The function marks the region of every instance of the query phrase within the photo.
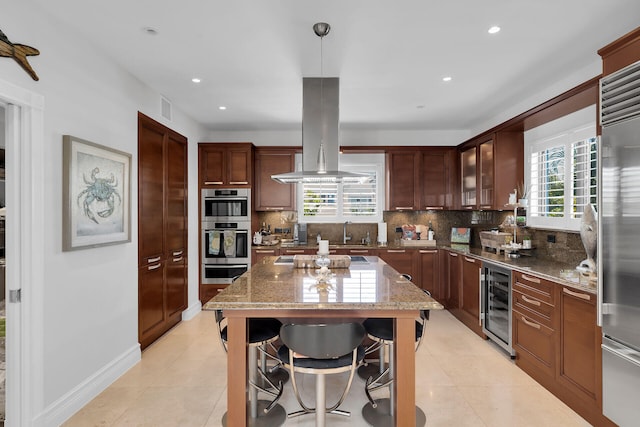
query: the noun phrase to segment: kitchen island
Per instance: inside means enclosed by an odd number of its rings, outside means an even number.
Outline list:
[[[276,257],[267,257],[204,305],[203,310],[222,310],[228,321],[228,359],[234,363],[228,363],[227,420],[229,426],[247,426],[246,409],[248,384],[247,359],[247,318],[276,317],[286,323],[288,319],[312,319],[322,322],[347,319],[394,318],[395,338],[394,354],[395,358],[394,386],[396,426],[415,426],[415,356],[414,352],[415,320],[422,309],[443,309],[442,305],[428,296],[378,257],[366,257],[364,262],[352,263],[350,268],[332,269],[335,276],[327,290],[324,286],[317,286],[315,268],[294,268],[292,264],[274,264]]]

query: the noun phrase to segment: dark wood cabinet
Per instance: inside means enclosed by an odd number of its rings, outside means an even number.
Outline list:
[[[464,209],[504,209],[509,199],[509,194],[516,188],[524,182],[524,137],[523,132],[500,131],[463,145],[460,152],[460,206]]]
[[[418,197],[419,197],[418,186],[420,160],[415,150],[408,151],[405,150],[401,151],[389,151],[386,155],[386,198],[387,210],[397,211],[410,210],[419,210]]]
[[[461,255],[462,273],[460,307],[460,311],[456,312],[458,318],[468,327],[479,335],[484,337],[482,330],[480,315],[480,278],[482,263],[480,260]]]
[[[295,149],[262,149],[258,147],[255,152],[255,175],[256,177],[254,189],[255,199],[255,211],[288,210],[292,211],[296,209],[296,203],[295,184],[281,184],[271,179],[272,175],[295,171]]]
[[[513,286],[512,329],[512,335],[513,347],[516,351],[516,364],[547,387],[552,387],[555,380],[557,336],[556,291],[554,283],[532,275],[514,271],[512,279]]]
[[[274,256],[279,256],[279,249],[275,248],[263,248],[257,247],[259,248],[252,248],[252,258],[251,256],[252,266],[262,261],[265,257]]]
[[[461,259],[461,255],[451,251],[447,251],[446,262],[447,277],[446,286],[447,291],[446,300],[446,308],[448,309],[453,313],[460,308],[462,268]]]
[[[187,139],[139,112],[138,125],[138,235],[139,281],[138,286],[139,340],[143,349],[181,320],[181,312],[188,306],[187,294]]]
[[[378,249],[378,256],[384,261],[401,274],[407,274],[411,276],[414,283],[417,283],[417,266],[416,251],[408,249]]]
[[[454,184],[456,176],[456,172],[452,161],[455,157],[456,150],[450,147],[445,148],[433,147],[426,147],[421,152],[420,179],[419,177],[420,191],[420,201],[419,206],[420,210],[435,210],[450,209],[454,208],[453,203]]]
[[[253,180],[253,144],[249,143],[218,143],[202,142],[198,144],[199,152],[199,181],[201,187],[218,187],[245,188],[251,187]]]
[[[401,211],[408,210],[441,210],[453,207],[453,184],[455,180],[451,154],[457,151],[452,147],[423,147],[418,148],[387,151],[386,157],[386,188],[387,210]]]
[[[596,295],[580,291],[565,286],[557,285],[561,288],[560,297],[560,351],[558,377],[558,381],[587,406],[601,407],[601,385],[602,377],[601,354],[601,333],[597,325]]]
[[[200,300],[203,305],[227,287],[229,285],[210,285],[200,284],[199,290],[199,294]]]
[[[418,258],[419,284],[421,288],[431,293],[432,297],[437,300],[441,300],[439,282],[439,264],[438,249],[418,249]]]

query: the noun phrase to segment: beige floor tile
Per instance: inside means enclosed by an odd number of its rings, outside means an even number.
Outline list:
[[[584,420],[520,370],[501,348],[478,337],[446,311],[434,311],[428,324],[424,341],[416,356],[416,403],[426,414],[428,427],[451,426],[586,426]],[[141,361],[65,423],[65,427],[106,426],[152,426],[219,427],[227,406],[226,389],[227,356],[220,345],[212,312],[202,312],[189,321],[182,322],[143,352]],[[328,415],[330,426],[364,426],[361,410],[367,401],[364,391],[364,381],[356,376],[348,396],[341,408],[353,412],[350,418]],[[315,379],[312,375],[298,375],[300,389],[309,403],[313,402]],[[338,396],[345,379],[344,374],[327,378],[327,400],[332,401]],[[289,381],[285,388],[280,404],[290,413],[299,409]],[[285,426],[314,426],[313,414],[286,420]],[[375,398],[388,397],[388,389],[374,393]]]

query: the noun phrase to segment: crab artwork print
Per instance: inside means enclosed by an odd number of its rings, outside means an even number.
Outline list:
[[[131,155],[123,152],[66,135],[63,140],[63,156],[65,161],[64,176],[64,235],[63,248],[69,250],[130,241],[130,193],[130,165]]]
[[[113,173],[110,173],[109,178],[103,178],[99,177],[100,169],[96,166],[91,172],[90,180],[83,176],[84,183],[86,184],[86,188],[81,192],[77,198],[78,205],[82,204],[84,214],[96,224],[100,223],[95,216],[96,213],[100,218],[107,218],[114,213],[116,199],[121,205],[122,199],[118,191],[118,183]]]

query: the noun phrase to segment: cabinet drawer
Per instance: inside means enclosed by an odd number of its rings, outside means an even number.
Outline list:
[[[554,375],[555,357],[555,331],[521,312],[514,310],[512,314],[513,345],[520,357],[525,357],[533,363],[544,369],[550,375]]]
[[[514,309],[518,309],[523,313],[527,313],[527,316],[531,316],[537,321],[549,327],[553,327],[555,318],[555,307],[544,302],[528,293],[519,292],[519,290],[513,289],[512,296],[512,301]]]
[[[513,288],[522,292],[522,293],[535,298],[540,301],[545,302],[555,307],[556,295],[554,283],[530,274],[514,271],[513,281],[514,283]]]

